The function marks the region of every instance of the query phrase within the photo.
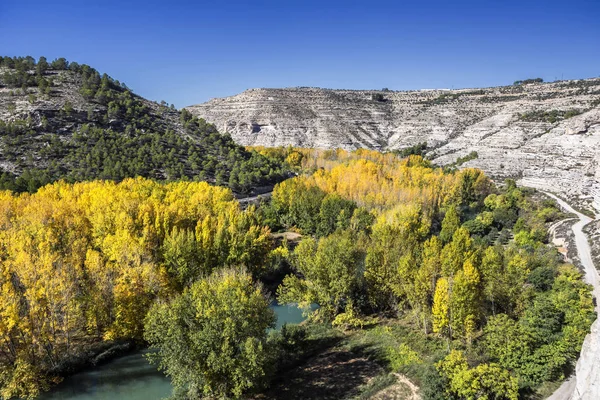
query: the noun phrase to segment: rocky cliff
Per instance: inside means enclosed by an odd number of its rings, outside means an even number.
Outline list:
[[[229,132],[238,143],[245,145],[277,146],[288,145],[308,147],[353,149],[363,147],[384,150],[401,149],[427,141],[429,155],[436,163],[448,165],[470,154],[472,159],[463,165],[481,168],[496,178],[511,177],[519,179],[525,184],[554,191],[591,205],[596,192],[597,207],[600,207],[600,107],[600,78],[582,80],[523,84],[483,89],[400,91],[361,91],[308,88],[268,89],[252,89],[235,96],[217,99],[186,108],[192,113],[216,125],[219,130]]]

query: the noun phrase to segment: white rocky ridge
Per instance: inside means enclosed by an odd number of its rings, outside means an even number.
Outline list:
[[[293,146],[348,149],[365,148],[384,150],[402,149],[423,142],[428,142],[431,157],[439,164],[450,164],[474,151],[479,156],[463,165],[481,168],[495,178],[513,177],[525,184],[563,194],[578,203],[582,200],[589,205],[596,198],[596,207],[600,207],[600,78],[582,80],[539,83],[480,89],[407,91],[362,91],[307,88],[269,89],[251,89],[235,96],[216,99],[186,109],[214,124],[221,132],[229,132],[238,143],[245,145],[276,146]],[[578,114],[573,113],[564,115],[574,109]],[[555,120],[550,116],[559,115]]]

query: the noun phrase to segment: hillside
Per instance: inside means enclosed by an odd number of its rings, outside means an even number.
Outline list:
[[[591,200],[593,191],[600,193],[600,187],[597,182],[600,177],[600,78],[543,83],[525,81],[510,86],[478,89],[402,91],[359,91],[310,88],[252,89],[232,97],[216,99],[186,108],[193,114],[213,123],[222,131],[229,132],[235,141],[243,145],[316,147],[325,148],[396,150],[427,142],[429,156],[437,163],[445,165],[463,161],[465,166],[479,167],[495,178],[510,177],[520,179],[528,185],[560,192],[569,196],[576,195],[587,201]],[[600,209],[600,194],[595,205]]]
[[[285,174],[283,167],[255,152],[249,152],[233,142],[229,136],[220,134],[214,126],[185,112],[180,112],[164,103],[158,104],[135,95],[123,84],[89,66],[58,59],[50,63],[43,57],[38,61],[30,57],[0,57],[0,188],[21,191],[33,191],[46,183],[61,179],[71,182],[94,179],[122,180],[127,177],[141,176],[161,180],[204,180],[229,187],[238,192],[250,192],[253,187],[270,184],[281,180]]]

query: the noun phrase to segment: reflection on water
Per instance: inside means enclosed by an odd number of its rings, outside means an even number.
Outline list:
[[[167,397],[171,394],[171,387],[169,379],[160,372],[143,357],[144,352],[136,352],[126,356],[118,358],[98,368],[71,376],[50,392],[38,397],[42,400],[157,400]],[[294,306],[282,305],[274,303],[270,307],[275,311],[277,318],[276,330],[280,328],[284,323],[301,323],[304,319],[301,310]]]

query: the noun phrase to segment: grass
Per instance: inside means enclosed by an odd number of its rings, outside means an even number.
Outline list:
[[[382,319],[377,323],[361,329],[349,331],[343,331],[324,324],[306,324],[306,345],[294,361],[286,365],[286,375],[281,381],[281,385],[308,385],[307,381],[299,382],[308,365],[308,370],[316,368],[315,360],[323,358],[323,362],[332,364],[321,367],[337,376],[339,367],[345,363],[336,359],[332,354],[345,354],[352,359],[360,359],[378,364],[382,369],[371,368],[363,376],[362,382],[353,389],[344,392],[355,400],[377,399],[392,396],[403,398],[411,395],[412,389],[396,378],[395,373],[402,374],[418,387],[423,398],[429,398],[432,392],[439,389],[431,380],[432,370],[435,375],[435,363],[447,355],[448,344],[446,340],[435,335],[424,333],[422,328],[413,322],[411,315],[406,315],[398,319]],[[450,342],[450,347],[462,350],[473,365],[490,361],[484,357],[481,339],[477,338],[469,349],[459,341]],[[528,393],[526,398],[533,400],[544,399],[558,388],[562,382],[545,382],[533,393]],[[333,388],[343,385],[348,386],[348,378],[330,377],[324,380],[324,385]]]
[[[404,374],[412,381],[419,386],[421,383],[426,369],[442,357],[447,351],[447,344],[445,340],[431,335],[426,335],[420,328],[413,325],[408,318],[396,320],[385,320],[378,325],[367,329],[351,332],[339,346],[347,350],[364,356],[375,361],[390,372],[398,372]]]

